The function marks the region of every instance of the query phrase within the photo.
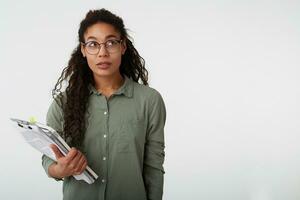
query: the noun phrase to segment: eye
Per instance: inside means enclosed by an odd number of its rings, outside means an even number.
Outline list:
[[[98,46],[98,43],[94,41],[89,41],[91,42],[87,42],[86,45],[88,47],[93,47],[93,48]]]
[[[108,40],[107,42],[106,40],[106,45],[109,46],[113,46],[117,44],[119,42],[116,40]]]

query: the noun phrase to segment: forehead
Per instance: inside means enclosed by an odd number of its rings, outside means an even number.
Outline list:
[[[84,37],[85,41],[92,39],[99,41],[104,41],[109,38],[113,38],[114,37],[119,39],[120,38],[120,34],[112,25],[105,23],[97,23],[87,28],[86,32],[84,33]]]

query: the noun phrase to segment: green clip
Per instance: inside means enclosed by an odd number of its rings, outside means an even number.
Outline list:
[[[37,121],[35,117],[31,116],[29,119],[29,121],[31,124],[35,124]]]

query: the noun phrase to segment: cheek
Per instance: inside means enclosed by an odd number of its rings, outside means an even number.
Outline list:
[[[116,59],[116,64],[118,68],[121,64],[121,58],[117,58],[119,59]]]
[[[117,55],[115,55],[111,56],[111,60],[113,63],[115,67],[119,67],[121,63],[121,54]]]
[[[95,62],[94,58],[92,58],[88,56],[87,57],[87,62],[89,66],[90,70],[91,69],[95,67]]]

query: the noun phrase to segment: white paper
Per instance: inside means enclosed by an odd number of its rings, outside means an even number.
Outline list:
[[[50,144],[54,144],[59,148],[63,155],[65,155],[69,152],[70,148],[68,145],[60,136],[55,130],[48,126],[38,123],[30,123],[26,121],[22,120],[14,119],[10,119],[15,122],[15,126],[20,132],[26,141],[33,147],[37,150],[46,155],[52,159],[56,161],[56,158],[54,153],[50,147]],[[92,184],[98,177],[98,176],[88,165],[85,170],[82,174],[78,175],[74,175],[75,179],[78,180],[83,180],[90,184]]]

